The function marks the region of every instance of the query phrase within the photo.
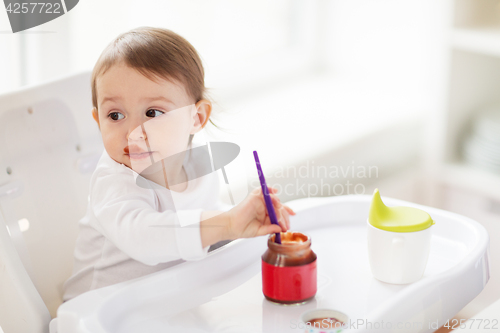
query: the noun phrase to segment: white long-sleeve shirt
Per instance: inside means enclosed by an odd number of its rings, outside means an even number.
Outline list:
[[[146,275],[178,264],[188,260],[198,260],[204,258],[207,254],[209,246],[202,248],[200,229],[200,215],[203,210],[226,210],[231,207],[218,202],[219,182],[217,172],[193,179],[195,171],[188,161],[190,155],[186,153],[184,167],[189,179],[188,186],[183,192],[171,191],[151,181],[146,181],[148,188],[136,184],[137,173],[124,165],[116,162],[104,151],[91,178],[89,200],[86,214],[79,222],[79,232],[74,253],[74,264],[72,276],[63,284],[63,301],[73,298],[84,292]]]

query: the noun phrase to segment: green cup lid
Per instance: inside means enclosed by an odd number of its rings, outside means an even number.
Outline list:
[[[412,232],[424,230],[435,224],[429,214],[419,209],[411,207],[387,207],[381,199],[380,194],[378,189],[375,189],[369,213],[369,220],[370,224],[379,229],[394,232]]]

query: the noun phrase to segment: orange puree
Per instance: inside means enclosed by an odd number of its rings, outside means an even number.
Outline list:
[[[293,232],[287,231],[289,232],[281,233],[281,243],[284,244],[290,244],[301,243],[305,242],[309,238],[303,234],[299,232]]]
[[[332,328],[341,328],[344,323],[340,321],[335,318],[314,318],[316,319],[312,319],[306,323],[306,325],[311,327],[327,329]]]

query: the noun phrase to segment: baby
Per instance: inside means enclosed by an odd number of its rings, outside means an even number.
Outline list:
[[[200,177],[196,170],[197,163],[193,138],[208,123],[212,109],[211,102],[205,98],[204,71],[200,58],[192,45],[180,36],[166,29],[141,27],[120,35],[103,51],[93,70],[91,83],[93,108],[92,114],[99,127],[105,149],[91,178],[89,201],[86,215],[79,221],[79,232],[74,253],[75,262],[72,275],[64,284],[64,302],[84,292],[150,274],[189,260],[199,260],[206,256],[210,245],[226,240],[254,237],[288,230],[290,226],[289,215],[295,215],[292,209],[280,203],[274,188],[268,188],[279,222],[279,226],[270,223],[261,189],[254,190],[241,202],[230,209],[224,207],[218,200],[218,180],[216,171]]]

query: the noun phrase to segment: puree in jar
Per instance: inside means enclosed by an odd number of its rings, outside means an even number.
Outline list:
[[[292,232],[288,231],[284,233],[282,231],[281,236],[281,241],[282,245],[291,244],[289,245],[294,245],[294,244],[306,242],[309,238],[307,236],[299,232]],[[274,241],[275,235],[272,236],[272,241]]]

